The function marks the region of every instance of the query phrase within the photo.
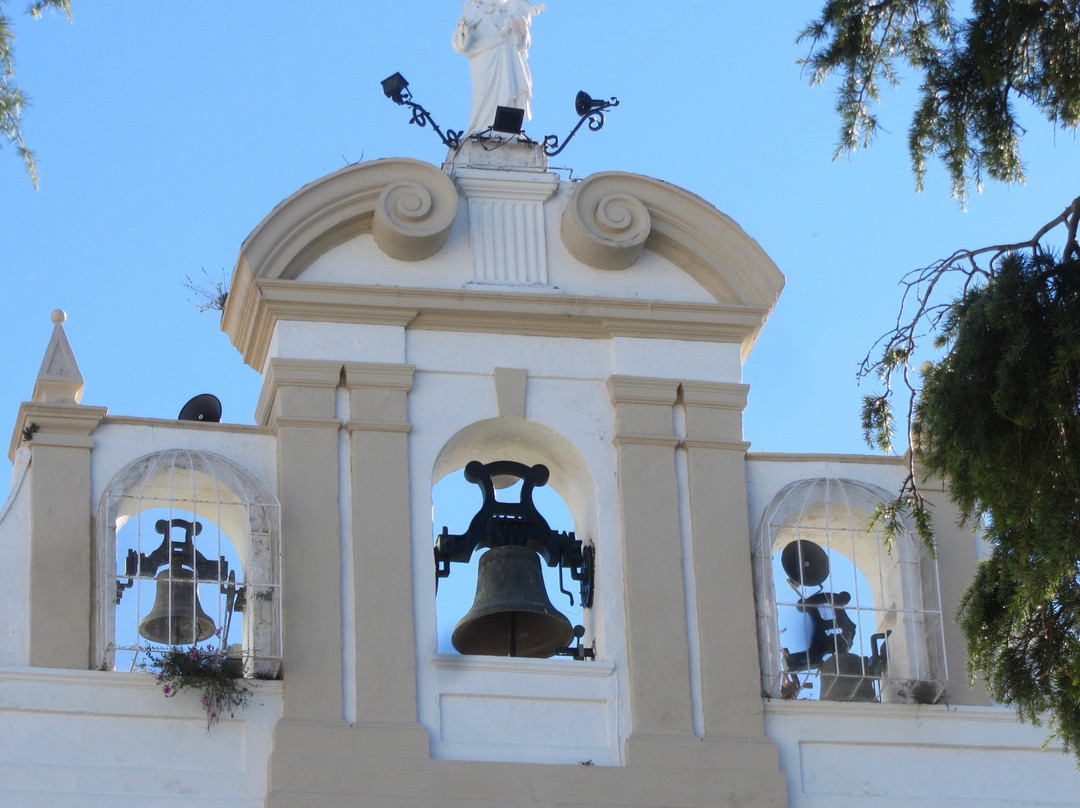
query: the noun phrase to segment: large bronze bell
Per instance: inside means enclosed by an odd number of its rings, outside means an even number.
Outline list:
[[[213,636],[216,630],[213,620],[204,612],[199,601],[194,573],[187,569],[167,569],[156,576],[157,588],[155,602],[150,612],[139,624],[138,633],[152,642],[173,646],[191,644],[205,640]]]
[[[559,647],[568,647],[574,636],[570,621],[550,604],[543,581],[540,559],[537,553],[527,547],[508,545],[493,548],[480,557],[476,593],[472,608],[458,623],[452,634],[452,644],[461,654],[545,658],[553,656]]]

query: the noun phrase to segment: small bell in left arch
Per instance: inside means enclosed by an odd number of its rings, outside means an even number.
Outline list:
[[[212,637],[216,630],[214,622],[204,611],[198,598],[197,585],[192,571],[185,569],[167,569],[156,576],[157,591],[154,604],[150,612],[139,624],[138,633],[147,640],[169,646],[193,644]]]

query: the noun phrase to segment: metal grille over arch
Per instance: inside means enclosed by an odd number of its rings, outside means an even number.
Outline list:
[[[890,547],[886,546],[881,528],[869,529],[875,508],[890,499],[887,493],[870,484],[843,478],[821,477],[797,481],[782,488],[767,506],[754,539],[753,551],[763,690],[771,698],[874,702],[934,702],[941,696],[945,666],[937,564],[903,525]]]
[[[96,659],[100,668],[126,670],[136,666],[146,645],[188,645],[210,639],[215,633],[247,677],[274,678],[281,661],[280,510],[275,494],[255,475],[229,459],[215,453],[185,449],[171,449],[142,456],[125,466],[107,486],[100,502],[97,565]]]

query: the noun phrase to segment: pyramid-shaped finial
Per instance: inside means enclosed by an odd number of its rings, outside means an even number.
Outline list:
[[[79,403],[84,389],[84,381],[63,328],[67,315],[63,310],[57,309],[50,314],[54,329],[36,380],[31,401],[38,403]]]

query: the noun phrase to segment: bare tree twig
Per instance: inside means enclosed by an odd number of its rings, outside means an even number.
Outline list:
[[[955,300],[937,301],[935,294],[944,279],[961,278],[961,294],[965,294],[980,284],[993,281],[1001,258],[1011,253],[1028,250],[1037,254],[1050,252],[1044,240],[1060,227],[1065,226],[1064,258],[1080,258],[1077,234],[1080,227],[1080,199],[1079,195],[1056,217],[1039,228],[1031,238],[1023,241],[990,245],[974,249],[961,249],[942,259],[908,273],[901,281],[903,292],[894,327],[877,339],[859,365],[857,379],[874,377],[885,387],[883,392],[865,397],[862,416],[864,436],[869,444],[878,446],[884,452],[892,451],[892,399],[899,389],[906,388],[906,431],[909,447],[915,451],[917,439],[913,432],[916,408],[921,387],[911,365],[911,359],[919,345],[937,332],[942,320],[954,306]],[[926,510],[927,502],[921,492],[917,476],[915,452],[909,451],[906,458],[907,474],[894,501],[880,508],[874,520],[884,520],[887,537],[902,511],[912,512],[918,525],[923,520],[919,533],[929,546],[932,542]]]

